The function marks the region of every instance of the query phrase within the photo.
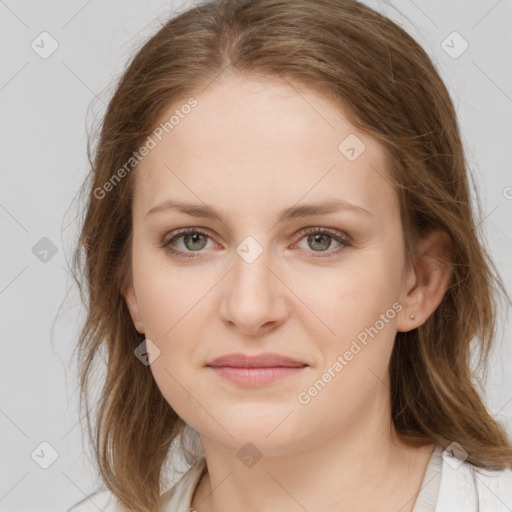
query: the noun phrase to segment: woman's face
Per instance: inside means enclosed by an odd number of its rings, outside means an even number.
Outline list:
[[[163,131],[137,168],[133,206],[133,278],[124,292],[137,330],[160,350],[150,366],[159,389],[175,411],[205,438],[213,439],[230,449],[238,449],[250,442],[268,455],[308,448],[328,438],[389,419],[388,364],[397,330],[412,328],[403,301],[414,277],[405,271],[404,246],[398,200],[387,179],[382,146],[350,125],[337,107],[324,97],[272,80],[232,78],[222,83],[213,83],[197,96],[195,108],[184,108],[167,134]],[[284,369],[246,369],[207,366],[218,357],[236,354],[251,356],[269,353],[293,359],[297,367]],[[180,105],[174,105],[161,119],[164,124]],[[201,230],[188,235],[177,232],[185,228]],[[267,367],[283,364],[266,361]],[[162,245],[175,237],[167,248]]]

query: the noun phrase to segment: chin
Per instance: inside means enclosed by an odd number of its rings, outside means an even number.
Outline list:
[[[295,413],[291,413],[289,417],[283,420],[287,416],[282,414],[278,418],[268,415],[265,421],[245,416],[240,417],[231,421],[222,421],[218,415],[216,419],[224,426],[228,432],[215,422],[209,424],[209,428],[205,429],[203,425],[194,427],[200,434],[216,444],[220,444],[227,450],[235,452],[240,457],[247,453],[255,457],[269,457],[280,456],[300,451],[305,448],[304,425],[298,426],[292,418]]]

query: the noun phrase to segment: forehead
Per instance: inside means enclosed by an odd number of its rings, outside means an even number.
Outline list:
[[[307,202],[335,197],[348,200],[381,215],[397,207],[394,191],[388,183],[384,149],[373,139],[357,130],[345,117],[340,106],[316,92],[294,86],[284,81],[265,79],[231,78],[222,82],[214,82],[195,97],[197,106],[181,110],[179,102],[169,107],[156,125],[162,127],[174,115],[175,122],[158,138],[153,136],[156,144],[137,166],[133,208],[141,215],[158,202],[171,198],[213,204],[228,211],[243,208],[261,216],[273,205],[279,210],[303,199]]]

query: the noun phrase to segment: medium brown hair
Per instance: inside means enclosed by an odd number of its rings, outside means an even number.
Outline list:
[[[272,77],[319,91],[340,106],[350,122],[383,145],[387,160],[387,172],[399,195],[407,263],[412,266],[416,260],[415,244],[433,229],[446,233],[453,272],[450,285],[440,305],[424,324],[408,332],[398,332],[390,364],[392,419],[400,437],[411,442],[437,441],[444,447],[456,441],[468,452],[468,461],[483,468],[502,469],[512,463],[512,448],[502,427],[487,411],[477,390],[471,363],[472,348],[479,354],[479,364],[485,368],[495,334],[497,291],[507,294],[485,249],[470,202],[469,174],[453,104],[439,73],[422,47],[393,21],[355,0],[223,0],[203,2],[169,20],[135,55],[119,81],[102,122],[100,136],[83,189],[87,195],[84,219],[73,260],[74,274],[88,313],[77,345],[80,375],[81,407],[85,402],[88,430],[101,477],[123,507],[131,511],[156,511],[165,461],[177,451],[171,445],[182,433],[185,424],[160,393],[150,369],[134,356],[134,350],[145,338],[136,331],[121,291],[131,272],[131,206],[136,166],[102,198],[95,194],[146,140],[165,111],[226,75]],[[99,393],[97,416],[92,426],[89,390],[94,361],[103,352],[107,371]]]

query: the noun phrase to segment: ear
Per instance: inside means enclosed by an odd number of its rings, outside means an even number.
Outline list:
[[[432,232],[419,242],[418,251],[418,260],[415,268],[409,270],[404,281],[405,284],[401,302],[403,306],[397,321],[397,331],[406,332],[422,325],[435,310],[442,300],[448,288],[453,272],[452,264],[448,261],[449,255],[449,239],[445,232],[438,230]],[[409,318],[411,314],[415,315],[414,319]]]
[[[141,334],[145,333],[144,325],[141,317],[139,305],[137,299],[135,292],[134,286],[131,277],[130,280],[123,285],[122,290],[122,294],[124,298],[130,313],[132,320],[137,331]]]

